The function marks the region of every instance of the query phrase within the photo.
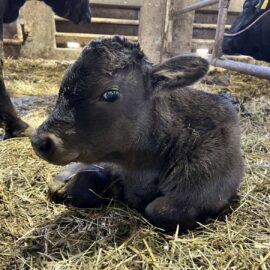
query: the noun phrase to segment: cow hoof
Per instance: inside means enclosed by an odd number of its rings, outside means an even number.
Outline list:
[[[34,130],[34,128],[30,126],[28,126],[23,132],[19,133],[19,136],[22,137],[29,137],[30,138]]]
[[[12,132],[6,131],[4,135],[3,140],[4,140],[20,137],[31,137],[32,134],[34,130],[31,126],[27,126],[26,128],[19,130],[17,130]]]

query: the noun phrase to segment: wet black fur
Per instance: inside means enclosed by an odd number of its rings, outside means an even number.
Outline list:
[[[139,211],[155,225],[168,230],[174,230],[178,223],[182,231],[195,227],[198,221],[202,222],[208,218],[217,216],[230,202],[235,196],[243,174],[243,165],[240,148],[240,132],[237,112],[229,100],[221,96],[200,91],[187,86],[201,78],[207,72],[208,64],[204,59],[192,56],[178,56],[159,65],[150,64],[139,46],[119,37],[108,39],[102,39],[92,42],[82,53],[76,62],[68,70],[63,81],[55,110],[39,128],[33,139],[33,146],[39,155],[37,142],[50,132],[63,140],[63,148],[58,149],[56,144],[53,153],[45,157],[50,163],[63,164],[69,162],[64,159],[69,153],[79,153],[78,157],[71,161],[89,163],[101,163],[105,170],[110,172],[105,189],[111,191],[111,197],[123,201]],[[83,207],[96,206],[96,198],[92,201],[92,187],[99,183],[92,172],[88,174],[79,168],[67,184],[63,182],[69,194],[68,203]],[[122,97],[114,103],[106,103],[99,97],[112,86],[118,87]],[[55,196],[59,195],[57,190],[50,190]],[[100,198],[100,204],[105,202]]]

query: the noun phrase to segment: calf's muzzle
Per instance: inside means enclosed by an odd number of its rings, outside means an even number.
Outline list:
[[[48,161],[50,161],[50,160],[54,154],[56,148],[56,144],[52,136],[49,135],[51,134],[42,134],[34,133],[32,136],[31,140],[32,146],[37,155],[44,159]]]

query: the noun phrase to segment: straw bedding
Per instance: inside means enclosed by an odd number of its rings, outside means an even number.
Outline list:
[[[241,117],[243,155],[245,159],[246,169],[245,177],[239,191],[239,200],[234,203],[231,208],[221,215],[219,219],[211,221],[184,235],[174,234],[168,235],[153,227],[137,213],[122,205],[112,203],[110,206],[99,209],[84,210],[68,208],[49,202],[46,197],[47,183],[55,173],[62,168],[48,164],[35,156],[27,138],[14,139],[0,142],[0,269],[167,269],[270,269],[270,82],[238,74],[220,71],[214,71],[210,78],[217,76],[227,76],[230,85],[218,86],[208,81],[201,83],[200,87],[211,91],[226,90],[239,97],[251,117]],[[52,107],[62,75],[68,63],[62,62],[37,60],[33,61],[24,59],[17,61],[7,60],[5,78],[12,95],[45,95],[41,98],[25,97],[14,98],[24,119],[36,127],[41,123]]]

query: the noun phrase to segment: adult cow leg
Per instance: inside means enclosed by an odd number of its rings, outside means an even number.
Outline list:
[[[31,134],[31,129],[30,129],[28,124],[21,120],[18,116],[12,104],[9,96],[8,95],[2,78],[0,78],[0,127],[3,127],[5,130],[5,134],[4,139],[21,136],[30,136]]]
[[[21,136],[30,136],[31,134],[31,129],[30,129],[28,124],[21,120],[18,116],[11,101],[9,96],[6,90],[3,78],[3,57],[4,59],[3,52],[3,25],[1,17],[0,19],[0,127],[5,129],[5,134],[4,139]]]

